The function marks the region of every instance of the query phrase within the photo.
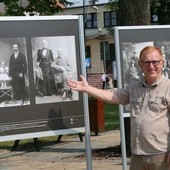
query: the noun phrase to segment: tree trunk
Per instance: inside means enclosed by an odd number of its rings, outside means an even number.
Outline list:
[[[119,0],[119,8],[118,21],[118,25],[124,26],[137,25],[149,25],[151,23],[150,8],[150,0]]]

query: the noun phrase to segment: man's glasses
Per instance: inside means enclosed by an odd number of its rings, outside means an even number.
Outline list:
[[[158,60],[148,61],[141,61],[143,60],[140,61],[143,65],[148,66],[151,64],[155,66],[157,66],[160,62],[161,61],[163,60],[161,59],[162,60]]]

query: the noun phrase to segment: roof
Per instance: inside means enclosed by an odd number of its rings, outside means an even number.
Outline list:
[[[90,3],[89,4],[90,0],[69,0],[69,2],[73,2],[74,4],[74,5],[70,7],[74,7],[83,6],[83,2],[86,4],[84,5],[89,5]],[[95,2],[96,6],[98,4],[104,4],[109,2],[109,0],[96,0],[96,4]]]

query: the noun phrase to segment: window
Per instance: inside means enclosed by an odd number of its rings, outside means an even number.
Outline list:
[[[109,60],[110,59],[109,52],[109,43],[106,41],[102,42],[100,42],[100,50],[101,56],[101,60]]]
[[[117,23],[116,12],[112,11],[106,11],[108,12],[104,12],[104,27],[108,27],[117,25]]]
[[[91,50],[90,46],[86,46],[86,52],[85,57],[87,58],[91,58]]]
[[[158,23],[158,15],[151,15],[151,23],[156,24],[154,23]]]
[[[97,28],[97,13],[89,13],[91,14],[87,14],[86,19],[86,28]]]
[[[86,68],[90,68],[91,66],[91,50],[90,46],[86,46],[86,51],[85,58],[86,56],[85,60],[86,64]]]

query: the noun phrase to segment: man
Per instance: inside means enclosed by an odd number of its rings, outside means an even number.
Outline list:
[[[63,73],[59,75],[63,76],[61,77],[63,86],[64,88],[63,99],[65,99],[66,97],[70,97],[68,98],[72,99],[72,92],[68,86],[67,84],[67,80],[69,77],[70,79],[72,75],[71,74],[71,67],[70,63],[67,58],[68,57],[64,56],[63,51],[62,49],[58,49],[57,52],[57,57],[56,57],[54,62],[52,63],[52,67],[58,69],[60,69],[60,73],[61,72]],[[58,82],[61,82],[59,79]]]
[[[170,148],[170,80],[163,75],[162,70],[164,63],[162,52],[158,47],[150,46],[146,46],[141,52],[139,58],[139,64],[144,75],[144,79],[139,81],[135,81],[128,85],[126,88],[118,89],[113,92],[107,91],[90,86],[87,82],[84,77],[81,76],[82,81],[69,80],[68,85],[73,89],[78,91],[85,92],[90,95],[103,101],[114,104],[124,104],[122,105],[130,104],[131,108],[130,110],[131,120],[131,144],[132,152],[130,170],[170,170],[170,153],[169,155]]]
[[[21,100],[21,104],[24,104],[25,96],[26,98],[25,93],[25,77],[27,69],[26,56],[22,53],[19,50],[18,44],[13,44],[13,49],[14,53],[10,56],[9,67],[9,76],[11,80],[12,86],[14,97],[15,100]]]
[[[46,96],[51,96],[53,91],[53,76],[51,67],[51,63],[52,63],[54,59],[53,58],[53,54],[51,50],[49,49],[47,49],[48,44],[47,40],[43,40],[42,44],[43,48],[38,50],[37,54],[38,58],[37,56],[37,63],[38,61],[37,65],[40,65],[38,66],[42,69],[43,79],[43,95]]]
[[[103,73],[101,77],[102,83],[102,89],[106,89],[107,91],[107,87],[109,80],[109,78],[105,72],[104,75]]]

